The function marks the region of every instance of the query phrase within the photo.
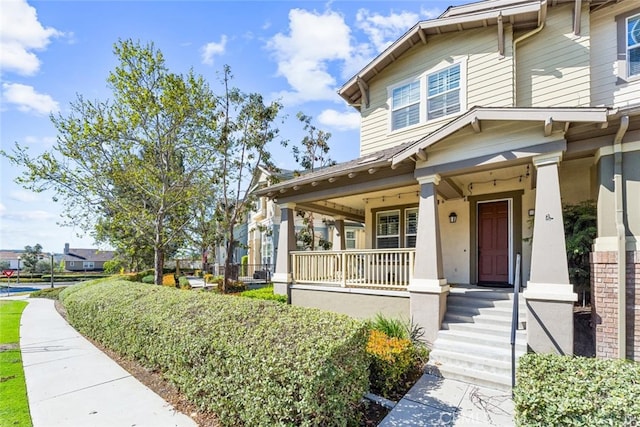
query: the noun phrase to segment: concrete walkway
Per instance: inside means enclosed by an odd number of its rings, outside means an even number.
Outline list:
[[[393,427],[398,426],[409,427],[432,426],[466,426],[471,427],[494,426],[513,426],[513,405],[510,392],[486,388],[455,380],[442,378],[431,374],[424,374],[421,378],[397,404],[378,426],[381,427]]]
[[[28,299],[29,304],[23,312],[20,331],[20,341],[31,415],[34,427],[85,427],[142,426],[165,427],[192,427],[198,426],[192,419],[179,412],[90,343],[73,328],[57,313],[52,300],[40,299]]]

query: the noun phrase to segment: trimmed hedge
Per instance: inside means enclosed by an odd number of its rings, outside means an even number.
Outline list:
[[[287,295],[282,295],[274,294],[274,290],[273,285],[269,285],[261,288],[240,292],[240,296],[248,298],[257,299],[277,301],[283,303],[287,303]]]
[[[213,411],[225,425],[245,425],[334,426],[357,425],[359,413],[356,409],[368,387],[367,330],[363,323],[346,316],[267,301],[196,292],[182,292],[171,288],[119,281],[109,281],[71,287],[60,294],[71,324],[83,333],[124,355],[138,360],[148,367],[159,370],[182,390],[190,400],[203,409]]]
[[[609,360],[579,357],[535,354],[527,354],[520,358],[514,397],[516,424],[521,425],[557,425],[590,426],[636,425],[640,424],[640,363],[622,360]]]

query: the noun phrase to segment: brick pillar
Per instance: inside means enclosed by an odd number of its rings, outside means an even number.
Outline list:
[[[599,251],[591,253],[592,316],[595,333],[596,356],[602,358],[618,358],[618,275],[617,252],[613,251]],[[640,361],[640,251],[627,251],[626,256],[626,348],[626,357],[636,361]]]

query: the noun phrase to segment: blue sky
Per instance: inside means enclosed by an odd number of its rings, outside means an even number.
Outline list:
[[[459,0],[387,1],[179,1],[44,1],[0,0],[0,145],[8,151],[16,141],[29,146],[33,155],[51,148],[57,134],[48,114],[69,112],[69,104],[79,94],[86,98],[105,100],[111,96],[105,80],[116,64],[112,46],[120,39],[132,39],[143,43],[152,42],[162,51],[171,72],[184,73],[192,68],[218,90],[218,75],[225,64],[230,65],[234,78],[233,84],[245,92],[260,92],[267,100],[280,99],[284,106],[285,122],[279,126],[282,138],[296,144],[304,135],[295,114],[299,111],[311,116],[316,126],[331,133],[331,155],[337,162],[357,158],[359,150],[359,114],[337,95],[337,89],[391,43],[420,20],[435,18],[449,6],[468,2]],[[22,171],[0,158],[0,249],[18,249],[39,243],[48,251],[61,252],[66,241],[76,248],[96,246],[91,236],[76,228],[58,226],[62,207],[53,201],[51,193],[32,194],[13,182]],[[295,168],[291,151],[275,143],[272,150],[280,167]]]

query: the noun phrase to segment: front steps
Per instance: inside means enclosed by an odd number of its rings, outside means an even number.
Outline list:
[[[510,338],[513,298],[512,289],[496,289],[473,287],[456,287],[452,286],[447,301],[447,309],[442,326],[432,346],[427,371],[445,378],[450,378],[507,391],[511,389],[511,353]],[[526,339],[526,305],[524,299],[520,294],[519,303],[519,329],[516,334],[516,359],[527,352]]]

